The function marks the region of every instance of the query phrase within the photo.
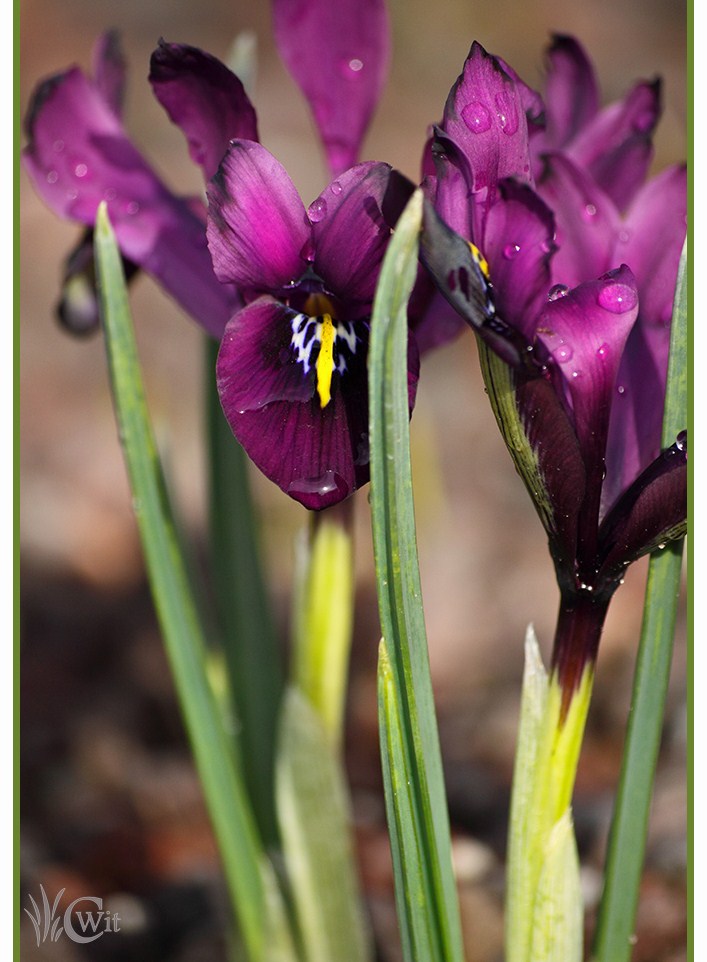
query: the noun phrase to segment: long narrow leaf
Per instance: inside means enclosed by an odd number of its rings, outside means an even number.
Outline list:
[[[644,854],[650,804],[672,657],[673,640],[681,573],[682,541],[651,555],[642,629],[620,779],[607,856],[604,890],[599,913],[593,955],[594,962],[627,962],[631,954],[631,937],[633,933]],[[685,248],[681,258],[672,321],[670,355],[663,430],[663,444],[666,448],[687,425],[687,255]]]
[[[422,213],[422,194],[415,192],[398,224],[384,260],[373,311],[369,357],[371,472],[371,505],[380,617],[389,663],[382,665],[384,694],[379,715],[389,829],[391,834],[399,919],[407,962],[457,962],[462,959],[462,941],[457,897],[451,862],[448,816],[430,674],[417,555],[410,462],[407,363],[408,346],[407,305],[416,275],[418,242]],[[407,787],[405,796],[394,790],[403,776]],[[425,928],[424,945],[416,938],[421,926]],[[412,818],[418,834],[412,840]]]
[[[212,821],[241,934],[252,962],[275,958],[269,944],[273,931],[282,932],[277,904],[273,910],[269,867],[260,848],[254,821],[214,697],[207,680],[204,635],[200,625],[164,489],[162,474],[149,422],[122,267],[105,208],[102,204],[97,217],[95,240],[101,308],[115,408],[152,592],[199,776]]]
[[[262,571],[253,504],[249,482],[247,456],[234,437],[222,412],[215,384],[215,368],[218,345],[210,338],[206,345],[205,392],[209,485],[209,537],[211,576],[218,620],[238,726],[239,758],[254,813],[265,846],[276,846],[277,834],[274,807],[274,762],[277,722],[283,685],[281,657]]]
[[[370,957],[366,926],[361,909],[351,835],[349,801],[338,752],[332,743],[324,722],[301,691],[293,686],[287,690],[284,698],[277,761],[277,804],[284,856],[306,962],[366,962]]]

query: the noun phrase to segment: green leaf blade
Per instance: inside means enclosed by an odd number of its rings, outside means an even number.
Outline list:
[[[240,931],[252,962],[266,962],[269,933],[282,925],[271,899],[270,868],[264,857],[230,742],[222,726],[219,710],[207,679],[205,641],[180,549],[147,412],[126,287],[119,253],[104,205],[100,206],[97,216],[95,242],[101,308],[115,409],[150,583],[188,735],[219,848]]]
[[[447,807],[429,665],[418,564],[410,465],[407,304],[415,280],[423,199],[420,191],[413,195],[397,225],[382,267],[373,312],[369,350],[369,391],[371,462],[371,506],[380,618],[388,657],[387,684],[394,687],[380,702],[381,748],[388,767],[386,801],[392,842],[400,923],[408,962],[461,962],[463,952],[457,896],[452,867]],[[413,816],[419,832],[417,855],[413,858],[401,851],[406,839],[394,828]],[[411,791],[406,801],[397,791],[399,765],[404,765]],[[425,915],[424,930],[429,935],[423,947],[414,940],[421,924],[414,914]]]

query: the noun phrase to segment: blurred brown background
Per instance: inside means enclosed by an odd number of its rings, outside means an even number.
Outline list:
[[[124,918],[124,933],[95,941],[87,952],[65,939],[37,950],[30,930],[23,958],[181,960],[225,958],[219,868],[186,748],[148,597],[110,402],[100,337],[79,343],[63,334],[53,320],[62,260],[79,231],[45,209],[23,174],[21,201],[21,435],[23,574],[23,890],[104,895]],[[506,454],[482,388],[471,335],[425,358],[412,430],[423,588],[471,962],[500,960],[502,860],[525,625],[532,620],[547,654],[554,626],[556,590],[540,524]],[[539,0],[527,3],[391,0],[394,53],[391,78],[365,144],[364,158],[386,160],[416,178],[427,124],[440,118],[444,101],[474,38],[507,60],[529,84],[542,87],[543,51],[551,31],[572,32],[582,40],[596,63],[605,101],[619,97],[635,78],[663,76],[665,109],[656,140],[656,170],[685,156],[685,9],[671,0]],[[48,0],[21,3],[21,109],[37,80],[76,61],[89,68],[92,42],[105,27],[119,27],[130,67],[126,127],[168,184],[181,193],[199,192],[203,185],[179,134],[153,98],[146,79],[150,54],[159,37],[194,44],[225,59],[233,37],[244,28],[258,33],[258,75],[254,97],[263,142],[286,165],[307,204],[323,188],[326,178],[306,106],[273,49],[268,2],[63,0],[60,10]],[[202,341],[197,327],[146,278],[138,279],[132,296],[153,419],[166,450],[183,514],[197,539],[203,524],[203,473],[200,444]],[[358,494],[358,614],[349,715],[349,757],[364,881],[383,961],[398,959],[377,758],[374,678],[378,635],[366,497]],[[575,811],[590,908],[597,899],[603,844],[618,770],[646,567],[637,564],[616,597],[603,640],[589,730],[579,774]],[[685,957],[684,835],[685,641],[681,618],[637,932],[635,962],[681,962]],[[286,633],[294,533],[305,523],[304,510],[254,474],[273,598]]]

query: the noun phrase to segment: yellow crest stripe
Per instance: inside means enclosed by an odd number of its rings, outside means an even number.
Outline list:
[[[334,367],[334,359],[333,352],[336,332],[331,315],[324,313],[322,317],[322,325],[320,335],[320,350],[316,361],[317,387],[321,408],[325,408],[331,399],[331,383]]]

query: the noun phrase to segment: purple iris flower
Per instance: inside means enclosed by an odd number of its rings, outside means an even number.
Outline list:
[[[238,286],[247,303],[228,321],[217,363],[217,382],[223,409],[234,433],[254,461],[281,488],[308,508],[320,509],[344,499],[369,478],[367,378],[366,369],[369,324],[377,277],[391,232],[383,212],[392,172],[388,165],[370,162],[354,166],[336,178],[306,210],[284,168],[264,147],[251,141],[234,141],[210,187],[208,237],[217,276]],[[411,334],[408,355],[409,398],[412,409],[418,374],[417,350]]]
[[[129,139],[119,118],[125,72],[116,37],[111,33],[100,39],[94,52],[94,78],[90,78],[76,66],[42,82],[34,93],[26,120],[28,143],[23,153],[24,163],[38,192],[56,213],[92,228],[99,203],[105,199],[122,255],[135,271],[137,266],[150,273],[175,300],[213,336],[219,337],[239,301],[236,289],[217,283],[205,239],[205,207],[200,200],[177,197],[163,184]],[[66,291],[71,303],[63,306],[75,316],[73,326],[91,327],[96,314],[91,291],[84,284],[78,301],[70,286]],[[92,261],[89,234],[69,259],[67,280],[90,276]],[[234,115],[230,136],[256,136],[252,109]]]
[[[685,237],[686,187],[684,166],[673,168],[644,183],[651,152],[650,136],[658,115],[657,84],[639,84],[624,101],[599,111],[592,66],[575,40],[556,38],[550,52],[547,104],[504,63],[475,44],[448,99],[441,124],[435,128],[426,162],[428,194],[437,210],[427,209],[422,256],[442,293],[479,334],[486,383],[501,430],[546,529],[563,599],[553,659],[565,691],[572,692],[586,663],[594,660],[606,608],[627,563],[684,532],[686,511],[686,438],[683,433],[667,451],[659,450],[671,313],[680,251]]]

